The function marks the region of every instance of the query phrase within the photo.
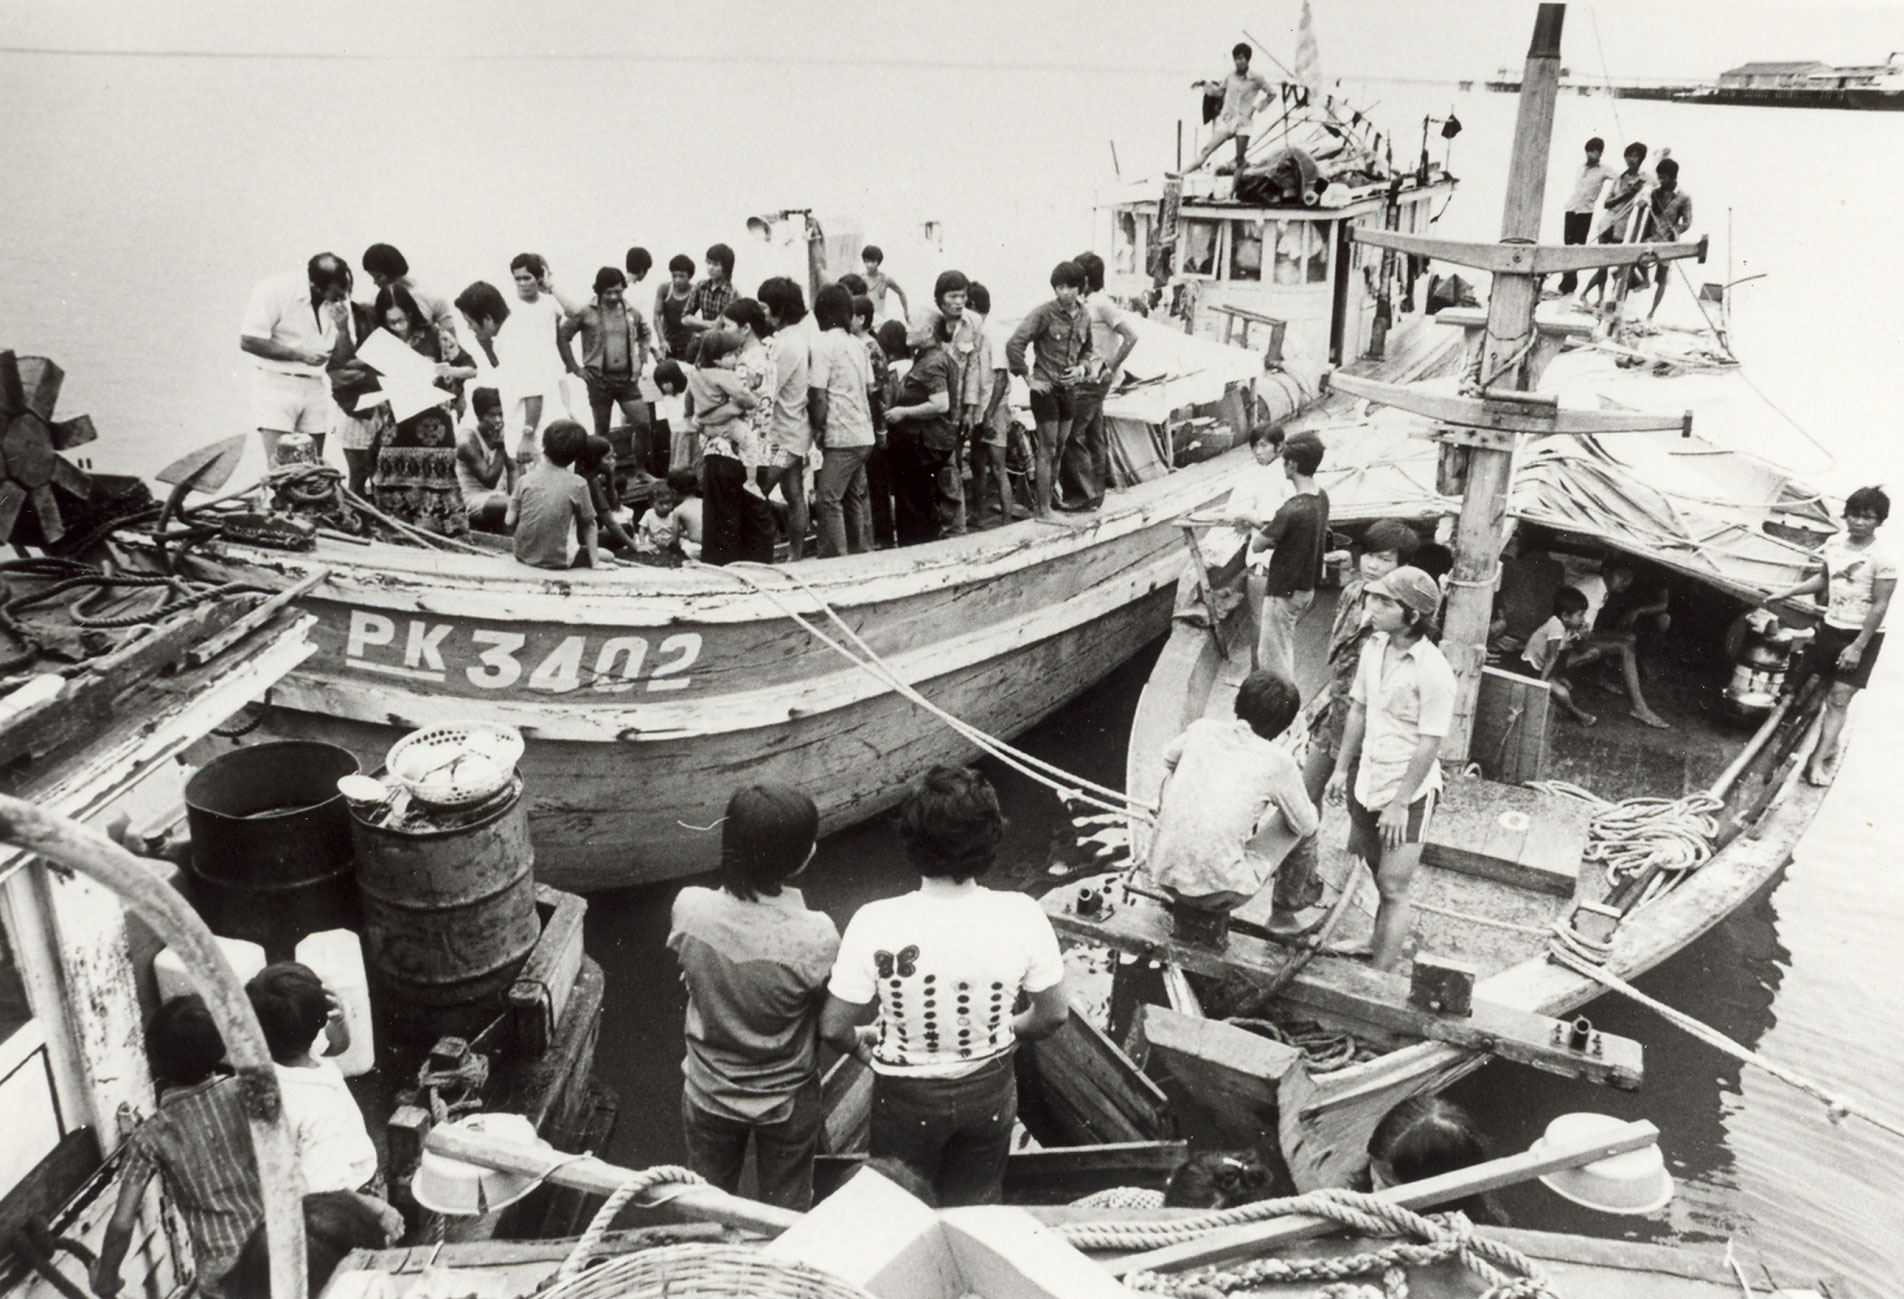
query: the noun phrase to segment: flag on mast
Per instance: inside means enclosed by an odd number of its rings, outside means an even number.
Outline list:
[[[1309,90],[1312,98],[1321,97],[1325,92],[1325,86],[1315,34],[1310,0],[1303,0],[1293,69],[1295,80]]]

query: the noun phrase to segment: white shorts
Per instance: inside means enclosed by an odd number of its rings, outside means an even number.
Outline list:
[[[253,378],[253,424],[259,429],[280,432],[297,432],[320,436],[331,430],[333,405],[327,381],[321,376],[307,376],[258,369]]]

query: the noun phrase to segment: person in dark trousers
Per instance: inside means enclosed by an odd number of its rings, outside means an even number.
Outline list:
[[[753,1146],[761,1200],[801,1212],[810,1207],[822,1114],[817,1027],[829,977],[841,939],[828,915],[808,908],[799,890],[790,886],[814,858],[818,825],[817,807],[802,791],[779,785],[754,785],[734,792],[722,822],[720,888],[685,887],[674,900],[668,946],[675,952],[688,993],[682,1114],[690,1167],[729,1194],[738,1191],[747,1148]]]
[[[868,486],[875,543],[880,549],[898,545],[890,422],[886,413],[897,397],[899,386],[899,367],[907,358],[907,326],[898,320],[888,320],[878,326],[872,342],[884,364],[876,362],[880,401],[880,416],[876,428],[875,446],[867,465]]]
[[[619,407],[631,436],[625,451],[639,481],[653,477],[646,469],[650,459],[650,418],[640,382],[653,341],[648,324],[626,298],[626,277],[615,267],[601,267],[594,278],[594,301],[560,323],[556,338],[567,372],[580,378],[586,388],[596,436],[610,439],[612,413]],[[573,357],[573,339],[580,333],[584,354],[579,366]]]
[[[821,1036],[839,1050],[856,1054],[875,1071],[870,1156],[898,1160],[932,1185],[941,1206],[998,1202],[1017,1109],[1013,1056],[1018,1042],[1047,1036],[1062,1027],[1070,1014],[1062,961],[1050,922],[1033,898],[1017,890],[984,888],[979,882],[996,858],[1004,827],[995,792],[983,776],[970,769],[934,766],[910,790],[896,824],[909,862],[922,876],[916,892],[863,905],[846,926],[821,1019]]]
[[[1061,486],[1087,509],[1100,508],[1111,479],[1111,464],[1103,412],[1104,400],[1121,379],[1124,362],[1139,340],[1129,317],[1103,294],[1105,267],[1102,257],[1088,251],[1073,259],[1087,277],[1082,300],[1092,335],[1092,355],[1086,366],[1086,376],[1076,387],[1071,439],[1059,452]]]
[[[1272,551],[1265,575],[1255,666],[1296,682],[1294,640],[1296,627],[1314,602],[1328,548],[1329,503],[1327,494],[1317,487],[1313,478],[1323,459],[1324,446],[1314,435],[1304,434],[1285,440],[1282,459],[1292,490],[1269,523],[1251,538],[1250,552]]]
[[[1585,143],[1585,160],[1564,214],[1563,240],[1566,245],[1586,245],[1590,236],[1600,194],[1611,174],[1601,161],[1604,150],[1604,141],[1596,135]],[[1564,273],[1557,290],[1562,296],[1572,294],[1577,286],[1577,272],[1570,270]]]
[[[886,413],[895,501],[895,527],[899,546],[936,540],[940,536],[941,519],[937,509],[939,473],[955,455],[959,440],[952,413],[955,385],[954,367],[945,349],[951,325],[944,317],[925,312],[908,331],[907,341],[913,362]]]
[[[1008,370],[1027,379],[1033,416],[1037,427],[1034,449],[1034,512],[1048,515],[1053,505],[1054,463],[1057,455],[1070,439],[1075,416],[1075,390],[1085,376],[1092,349],[1091,323],[1081,300],[1086,281],[1084,271],[1073,261],[1060,262],[1049,277],[1055,298],[1032,309],[1005,343]],[[1059,502],[1060,509],[1075,510],[1089,508],[1077,502]],[[1035,352],[1035,363],[1027,366],[1027,347]]]

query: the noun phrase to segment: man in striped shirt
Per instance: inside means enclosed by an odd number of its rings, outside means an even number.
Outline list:
[[[146,1187],[156,1172],[188,1226],[201,1292],[219,1297],[221,1284],[263,1216],[261,1188],[239,1079],[214,1072],[226,1049],[201,998],[183,995],[165,1003],[147,1025],[147,1050],[162,1093],[157,1112],[130,1136],[117,1203],[91,1276],[94,1293],[109,1297],[121,1288],[120,1268],[135,1230]]]

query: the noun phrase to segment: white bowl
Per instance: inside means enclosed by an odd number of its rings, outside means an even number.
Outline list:
[[[1657,1143],[1570,1169],[1563,1169],[1539,1178],[1548,1188],[1569,1201],[1610,1214],[1639,1215],[1658,1211],[1671,1200],[1675,1187]],[[1606,1115],[1582,1112],[1555,1117],[1529,1151],[1537,1155],[1554,1146],[1574,1143],[1623,1126],[1620,1120]]]
[[[477,1216],[494,1212],[516,1202],[535,1189],[542,1179],[485,1168],[431,1152],[426,1146],[412,1179],[411,1190],[417,1204],[430,1211],[453,1216]],[[516,1142],[544,1145],[528,1117],[518,1114],[499,1112],[467,1115],[447,1125],[451,1129],[484,1134]],[[552,1161],[555,1157],[553,1148],[549,1148]]]

